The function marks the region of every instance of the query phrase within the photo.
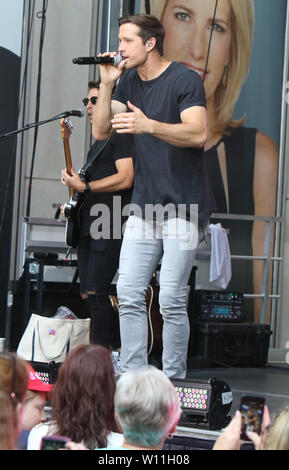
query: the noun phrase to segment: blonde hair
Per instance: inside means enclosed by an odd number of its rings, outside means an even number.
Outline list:
[[[7,353],[1,353],[0,356],[0,450],[11,450],[14,448],[18,434],[19,429],[18,414],[18,404],[23,403],[24,398],[28,385],[28,371],[29,371],[27,363],[13,354]]]
[[[279,414],[275,419],[270,427],[269,431],[267,435],[265,443],[264,450],[289,450],[289,403]]]
[[[218,86],[216,92],[216,122],[214,123],[212,131],[216,133],[223,133],[231,127],[239,127],[244,123],[245,117],[237,121],[233,120],[233,113],[243,85],[248,75],[250,67],[254,28],[255,24],[255,12],[253,0],[230,0],[232,14],[231,19],[231,30],[232,34],[231,47],[231,52],[225,85],[222,81]],[[167,0],[151,0],[151,14],[162,20],[165,8],[167,4]],[[144,1],[142,7],[144,9]]]

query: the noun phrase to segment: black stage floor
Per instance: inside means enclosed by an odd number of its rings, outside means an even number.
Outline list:
[[[227,383],[232,390],[233,398],[232,407],[230,413],[233,415],[236,410],[239,409],[240,399],[242,395],[260,395],[265,397],[272,417],[286,404],[289,403],[289,365],[284,365],[268,364],[263,367],[236,367],[226,368],[196,369],[188,370],[187,377],[189,378],[206,380],[214,377]]]

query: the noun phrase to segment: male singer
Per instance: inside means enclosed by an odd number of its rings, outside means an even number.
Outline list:
[[[134,15],[119,20],[119,51],[123,59],[119,66],[101,65],[101,83],[99,97],[93,117],[93,134],[95,138],[103,138],[115,131],[119,134],[133,134],[135,143],[135,175],[132,202],[135,206],[134,214],[129,217],[121,251],[117,290],[120,309],[120,326],[122,347],[121,356],[121,370],[125,371],[133,367],[139,367],[147,364],[147,338],[146,289],[161,259],[159,304],[163,322],[163,371],[170,377],[185,377],[189,329],[186,305],[187,284],[194,262],[198,241],[198,223],[192,215],[192,205],[198,205],[198,215],[199,227],[207,224],[211,209],[211,197],[205,166],[203,149],[207,138],[207,116],[205,94],[202,80],[197,73],[181,64],[167,61],[163,56],[164,28],[157,19],[149,15]],[[164,216],[159,217],[156,210],[150,210],[165,206]],[[112,92],[115,82],[120,79],[113,96]]]

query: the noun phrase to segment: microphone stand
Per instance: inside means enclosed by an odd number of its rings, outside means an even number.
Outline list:
[[[5,349],[9,349],[10,344],[11,326],[12,317],[13,297],[13,280],[12,282],[9,275],[7,298],[6,323],[5,330],[5,336],[6,340],[5,343]],[[69,116],[70,114],[69,112],[65,112],[46,120],[28,124],[22,128],[0,135],[0,140],[23,132],[41,125],[61,119]],[[29,194],[28,198],[31,196]],[[5,208],[2,209],[5,211]],[[31,190],[31,184],[30,187]],[[1,223],[0,226],[1,229]]]
[[[65,112],[46,120],[28,124],[22,128],[16,130],[0,135],[0,139],[9,137],[10,136],[14,135],[39,126],[47,123],[52,122],[56,120],[64,118],[69,116],[69,113]]]

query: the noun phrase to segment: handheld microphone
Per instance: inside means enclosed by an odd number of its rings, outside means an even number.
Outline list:
[[[74,58],[72,61],[74,64],[83,65],[100,64],[98,65],[115,65],[116,67],[121,63],[123,59],[121,55],[119,54],[116,56],[112,57],[108,56],[100,57],[82,57]]]
[[[86,112],[82,109],[77,109],[79,110],[73,110],[64,112],[60,114],[60,116],[61,118],[65,118],[71,116],[75,116],[80,118],[84,117],[85,113]]]

